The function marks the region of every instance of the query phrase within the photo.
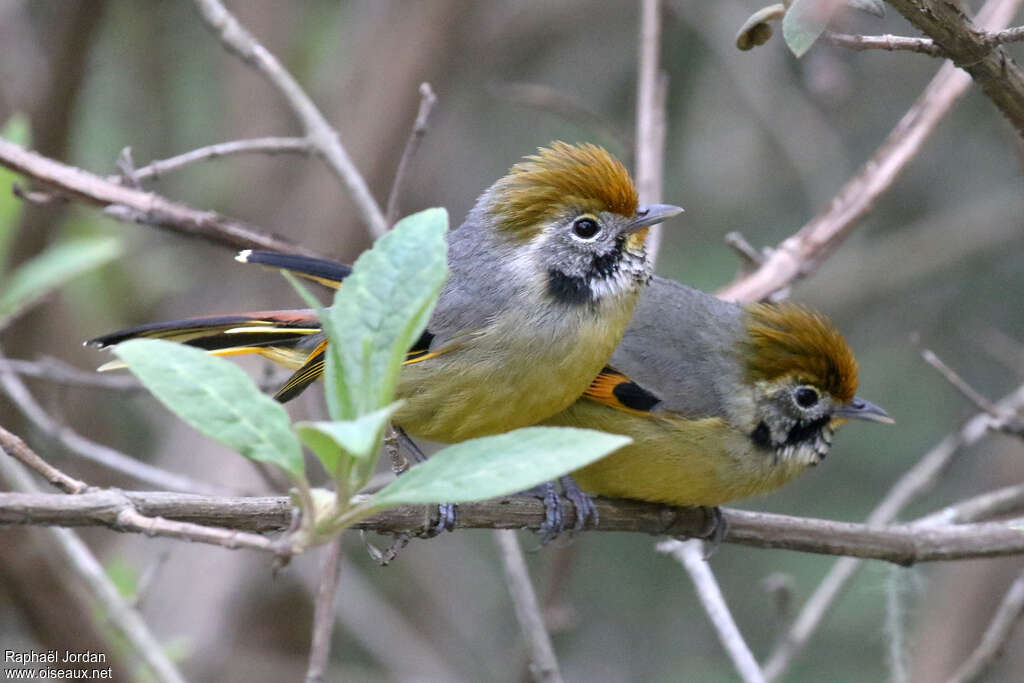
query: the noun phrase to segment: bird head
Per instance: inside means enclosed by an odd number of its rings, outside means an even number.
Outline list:
[[[855,395],[858,384],[858,367],[852,351],[841,334],[828,318],[810,309],[795,304],[755,304],[745,307],[745,334],[739,349],[747,381],[754,389],[754,428],[750,435],[756,445],[774,451],[777,458],[797,460],[814,465],[827,455],[835,430],[849,418],[890,423],[894,421],[881,408]]]
[[[679,207],[667,205],[638,206],[637,190],[626,168],[603,148],[590,144],[571,145],[563,142],[555,142],[518,163],[486,193],[485,211],[491,219],[500,238],[522,249],[544,275],[548,294],[557,301],[572,305],[596,302],[603,297],[637,289],[649,280],[651,268],[644,245],[650,227],[683,211]]]

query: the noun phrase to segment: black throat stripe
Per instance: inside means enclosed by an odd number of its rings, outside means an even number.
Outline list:
[[[593,293],[586,277],[572,276],[551,268],[548,272],[547,288],[548,293],[552,298],[561,303],[578,306],[591,302]]]

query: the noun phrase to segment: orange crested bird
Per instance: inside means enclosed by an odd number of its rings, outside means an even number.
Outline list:
[[[625,167],[600,146],[556,142],[515,165],[480,196],[462,225],[447,235],[450,273],[424,334],[410,350],[395,393],[405,404],[394,414],[394,423],[412,435],[440,442],[454,442],[535,424],[563,410],[579,397],[608,360],[628,324],[638,296],[652,275],[644,244],[649,227],[683,211],[671,205],[638,206],[636,189]],[[276,396],[283,401],[296,396],[323,373],[326,340],[312,311],[267,311],[259,313],[198,318],[146,325],[99,337],[88,343],[103,347],[139,336],[176,340],[221,355],[255,353],[297,370]],[[238,259],[296,271],[314,279],[339,280],[348,274],[345,266],[268,252],[243,252]]]
[[[607,366],[578,401],[543,424],[583,427],[631,436],[633,443],[572,474],[582,490],[604,496],[636,499],[677,505],[714,507],[731,500],[774,490],[827,456],[836,429],[848,419],[893,422],[883,409],[857,396],[858,368],[852,351],[831,321],[819,312],[791,303],[737,305],[666,279],[655,277],[640,297],[633,319]]]

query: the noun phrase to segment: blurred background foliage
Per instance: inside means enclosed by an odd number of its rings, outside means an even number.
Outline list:
[[[439,98],[424,144],[412,163],[402,214],[441,204],[457,222],[482,189],[523,155],[555,139],[598,142],[627,159],[633,130],[639,9],[631,3],[437,0],[426,2],[317,0],[300,3],[232,3],[239,18],[295,74],[334,125],[379,201],[384,201],[417,107],[419,82],[430,81]],[[973,87],[854,234],[818,272],[795,287],[792,296],[832,315],[859,356],[862,394],[888,409],[896,426],[857,425],[845,428],[826,462],[776,494],[740,503],[746,508],[853,521],[864,518],[895,478],[976,409],[920,359],[913,334],[993,400],[1024,380],[1024,203],[1021,142],[989,101]],[[666,232],[657,272],[708,290],[727,283],[739,266],[722,236],[738,229],[756,246],[776,244],[821,210],[910,106],[941,62],[917,54],[848,51],[819,44],[797,62],[778,38],[747,54],[734,49],[734,33],[759,2],[668,0],[663,32],[663,65],[670,78],[664,199],[687,208]],[[0,0],[0,122],[19,111],[29,118],[34,149],[98,173],[113,173],[120,149],[129,145],[138,165],[217,142],[251,136],[299,134],[297,123],[265,80],[223,49],[189,3],[118,0]],[[348,680],[525,680],[524,654],[489,532],[461,532],[411,544],[391,567],[378,568],[353,533],[342,574],[333,662]],[[188,315],[302,305],[279,277],[237,265],[226,249],[114,220],[77,205],[26,206],[8,258],[16,266],[67,235],[115,235],[123,242],[124,256],[19,319],[0,339],[10,358],[52,356],[87,370],[106,360],[79,342],[118,327]],[[567,681],[731,681],[736,679],[680,567],[653,552],[652,537],[589,533],[529,555],[531,570],[552,619],[556,647]],[[142,612],[193,680],[248,681],[296,680],[305,667],[318,553],[300,558],[275,580],[263,556],[92,530],[82,534],[124,582],[158,568],[143,596]],[[910,679],[936,681],[956,667],[974,646],[1021,558],[900,569],[869,563],[832,611],[786,681],[868,681],[889,677],[885,598],[894,580],[905,607]],[[189,167],[151,185],[163,195],[241,218],[348,262],[370,243],[344,192],[317,159],[284,155],[237,157]],[[250,464],[175,422],[148,397],[30,382],[46,409],[86,435],[169,469],[252,494],[273,491]],[[4,528],[0,576],[0,640],[5,647],[104,648],[82,616],[61,607],[69,587],[31,530]],[[816,586],[833,559],[726,545],[711,561],[738,622],[758,657],[768,654],[783,620],[761,582],[774,572],[792,575],[794,611]],[[905,518],[1024,477],[1020,442],[995,435],[960,457],[937,489],[905,513]],[[7,398],[0,398],[0,423],[21,434],[61,467],[97,485],[136,486],[58,450],[23,426]],[[518,102],[507,86],[518,83],[544,85],[600,114],[607,125],[595,126]],[[851,32],[913,34],[906,22],[891,10],[886,18],[845,15],[837,27]],[[1024,649],[1018,634],[990,680],[1024,678]],[[321,392],[309,392],[289,409],[298,417],[322,416]]]

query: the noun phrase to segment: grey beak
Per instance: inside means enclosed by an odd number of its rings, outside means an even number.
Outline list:
[[[882,423],[891,424],[895,422],[882,408],[870,402],[859,397],[855,396],[849,403],[839,406],[833,413],[833,417],[838,417],[852,419],[858,419]]]
[[[653,204],[639,207],[633,220],[629,225],[626,232],[631,233],[643,228],[658,224],[671,217],[678,215],[684,211],[681,207],[664,204]]]

